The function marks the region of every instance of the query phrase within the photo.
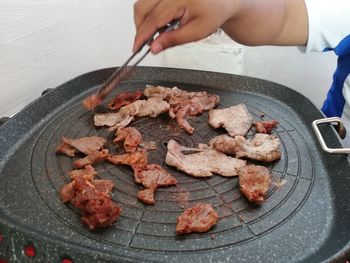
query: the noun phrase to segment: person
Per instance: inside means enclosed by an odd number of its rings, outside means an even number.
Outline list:
[[[349,132],[350,129],[350,1],[342,0],[327,1],[323,0],[195,0],[137,0],[134,5],[134,20],[136,28],[133,51],[135,51],[160,28],[175,19],[179,19],[180,27],[176,30],[159,35],[151,44],[151,52],[156,54],[170,47],[195,41],[205,38],[215,32],[220,28],[235,41],[244,45],[255,46],[263,45],[298,46],[305,52],[314,51],[334,51],[338,58],[337,67],[333,77],[333,81],[323,105],[322,110],[327,117],[340,116]],[[347,145],[350,141],[350,137],[347,135]]]

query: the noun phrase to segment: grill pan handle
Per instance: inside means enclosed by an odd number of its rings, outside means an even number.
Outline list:
[[[329,148],[326,144],[322,135],[318,127],[318,124],[329,123],[334,123],[338,124],[336,129],[341,139],[344,139],[346,135],[346,130],[341,119],[338,117],[332,117],[330,118],[325,118],[316,120],[312,122],[312,126],[320,143],[323,150],[329,153],[334,154],[350,154],[350,148]]]

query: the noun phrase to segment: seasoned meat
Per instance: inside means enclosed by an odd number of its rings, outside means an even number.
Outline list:
[[[146,151],[144,150],[139,150],[137,151],[123,154],[119,155],[113,155],[108,157],[108,161],[116,165],[125,165],[134,166],[142,164],[147,164],[147,160]]]
[[[139,200],[148,205],[154,205],[155,203],[155,199],[154,194],[155,196],[155,189],[153,188],[146,188],[148,189],[141,190],[139,191],[137,196]]]
[[[215,173],[219,174],[223,176],[237,176],[236,168],[242,167],[246,165],[245,161],[230,157],[224,154],[212,149],[197,149],[201,152],[184,155],[182,152],[182,150],[187,148],[181,146],[174,140],[170,140],[167,146],[168,150],[167,152],[165,161],[168,165],[176,167],[177,169],[195,177],[208,177]]]
[[[65,143],[73,147],[77,150],[87,155],[91,153],[92,152],[100,150],[102,147],[106,142],[104,138],[96,136],[92,136],[90,137],[85,137],[74,139],[63,137],[62,138],[64,142]]]
[[[86,179],[91,181],[97,173],[93,167],[94,166],[88,165],[87,165],[82,169],[77,169],[70,172],[69,173],[70,176],[73,181],[76,176],[82,176],[86,178]]]
[[[129,128],[119,129],[118,130],[116,134],[117,136],[114,140],[115,144],[116,143],[123,141],[124,141],[124,148],[125,152],[132,152],[136,151],[138,146],[141,142],[142,141],[142,137],[140,133],[136,128],[132,127],[127,127]]]
[[[261,133],[270,134],[274,127],[275,128],[279,122],[276,120],[270,120],[272,121],[267,121],[255,122],[253,123],[258,133]]]
[[[139,99],[142,95],[142,91],[136,91],[132,92],[123,92],[118,94],[108,105],[109,109],[113,110],[117,110],[121,107],[127,105]]]
[[[109,113],[95,114],[94,121],[95,126],[110,126],[108,127],[114,126],[119,123],[123,121],[126,117],[141,117],[145,116],[156,117],[162,113],[166,112],[170,109],[170,105],[165,101],[160,98],[150,98],[147,100],[138,100],[128,105],[121,108],[118,112],[114,113]]]
[[[171,174],[164,170],[160,165],[156,164],[151,164],[147,165],[139,165],[134,168],[134,171],[135,181],[142,184],[147,188],[153,187],[154,183],[157,187],[164,186],[169,186],[176,185],[177,181]]]
[[[225,128],[230,136],[234,137],[238,135],[244,136],[250,128],[252,124],[252,118],[245,105],[242,103],[228,108],[220,109],[214,109],[209,111],[209,123],[213,128],[217,128],[221,127]]]
[[[146,87],[143,92],[144,95],[149,98],[154,97],[160,98],[167,101],[170,99],[170,95],[174,92],[173,91],[172,89],[167,87],[159,86],[146,85]]]
[[[85,157],[81,159],[79,159],[73,162],[73,166],[76,168],[81,168],[87,165],[91,165],[95,163],[99,162],[103,160],[107,160],[107,158],[109,155],[109,154],[108,150],[104,149],[103,150],[90,152],[90,154]]]
[[[101,227],[105,227],[111,224],[115,221],[121,210],[110,198],[109,194],[115,184],[109,180],[93,180],[91,175],[93,168],[88,166],[87,168],[73,171],[70,173],[73,181],[63,186],[60,192],[60,195],[63,202],[70,202],[81,211],[82,215],[81,220],[85,224],[92,230]],[[83,172],[86,171],[86,174]]]
[[[197,203],[194,207],[186,209],[177,219],[176,232],[178,235],[187,234],[193,232],[204,232],[208,231],[211,227],[215,225],[218,219],[218,215],[211,205],[204,203]]]
[[[129,125],[134,119],[134,117],[130,116],[126,116],[123,120],[117,123],[113,126],[108,129],[108,131],[114,131],[119,129],[123,129]]]
[[[59,153],[61,153],[66,155],[70,157],[74,157],[76,152],[76,149],[65,142],[63,142],[56,148],[56,152]]]
[[[194,128],[188,123],[187,118],[189,116],[194,116],[199,114],[203,112],[203,107],[199,104],[193,102],[189,100],[177,105],[175,108],[171,108],[169,112],[170,117],[175,118],[179,126],[189,133],[189,134],[193,134],[194,130]]]
[[[242,150],[236,151],[236,157],[239,158],[245,157],[254,160],[266,162],[272,162],[281,158],[280,145],[280,140],[276,137],[272,135],[256,133],[253,139],[246,139],[242,136],[236,136],[235,139],[236,145]]]
[[[65,203],[71,200],[74,196],[75,195],[74,182],[69,182],[71,183],[66,184],[61,188],[60,193],[60,197],[62,201],[63,202]]]
[[[125,116],[125,115],[118,112],[115,112],[111,113],[98,113],[94,115],[94,125],[97,126],[107,126],[112,127],[125,120],[124,119],[129,116]]]
[[[94,179],[96,180],[92,180],[92,184],[94,185],[97,190],[97,191],[101,192],[105,194],[109,194],[111,192],[115,185],[113,181],[106,179]]]
[[[248,165],[238,169],[239,179],[239,184],[241,192],[245,195],[250,202],[260,203],[260,202],[264,201],[267,192],[271,184],[271,176],[268,169],[264,166],[252,165]]]
[[[169,115],[171,118],[175,118],[180,127],[182,128],[190,134],[193,134],[194,128],[188,123],[187,118],[189,116],[195,116],[201,114],[204,110],[208,110],[214,108],[218,104],[220,100],[219,96],[215,95],[208,94],[205,92],[189,92],[179,89],[176,87],[170,89],[165,87],[159,86],[156,87],[152,86],[147,86],[144,92],[145,96],[152,98],[160,98],[164,100],[168,101],[171,107],[169,111]]]
[[[225,134],[223,135],[217,136],[213,138],[209,141],[209,146],[220,152],[230,155],[235,155],[237,151],[241,150],[241,149],[236,143],[235,139]]]
[[[102,103],[103,98],[101,98],[98,94],[94,94],[90,96],[83,100],[83,106],[89,110],[93,110],[94,109],[99,105]]]

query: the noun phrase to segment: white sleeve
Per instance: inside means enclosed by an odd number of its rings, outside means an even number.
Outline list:
[[[326,48],[335,48],[346,36],[350,35],[350,0],[305,0],[308,16],[309,29],[308,40],[306,51],[315,51],[322,52]]]

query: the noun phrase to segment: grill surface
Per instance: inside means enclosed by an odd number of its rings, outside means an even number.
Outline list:
[[[162,165],[178,179],[178,186],[157,189],[155,206],[145,206],[137,200],[137,191],[142,188],[134,182],[132,170],[127,167],[113,165],[106,162],[95,165],[99,178],[114,180],[116,186],[111,196],[124,210],[114,225],[106,229],[90,232],[81,224],[76,210],[72,206],[63,204],[59,199],[58,190],[70,180],[67,172],[71,170],[74,159],[54,153],[63,136],[74,138],[96,135],[108,138],[109,149],[113,154],[121,151],[112,144],[114,134],[106,129],[93,127],[93,114],[85,110],[81,105],[82,96],[77,92],[70,101],[53,107],[52,111],[30,106],[25,111],[32,110],[30,117],[42,109],[44,117],[38,124],[26,132],[26,138],[19,142],[4,160],[0,177],[0,234],[4,233],[5,241],[0,242],[0,255],[20,258],[25,257],[20,248],[27,244],[34,244],[37,248],[37,254],[35,258],[38,262],[70,257],[76,262],[84,262],[92,257],[102,261],[137,261],[141,258],[150,261],[178,261],[183,259],[200,262],[204,260],[223,261],[296,261],[305,260],[318,262],[331,257],[345,246],[349,234],[344,234],[344,240],[337,245],[330,241],[336,231],[335,222],[340,223],[337,213],[341,212],[337,207],[338,197],[332,192],[333,179],[342,176],[345,182],[350,177],[342,175],[343,169],[329,170],[330,161],[338,163],[338,167],[349,168],[348,160],[343,156],[326,156],[319,152],[310,128],[309,118],[318,118],[320,114],[306,99],[284,87],[264,81],[205,72],[192,72],[192,76],[186,78],[188,72],[179,70],[168,71],[163,69],[140,69],[131,80],[122,84],[115,92],[144,89],[145,84],[159,84],[194,91],[205,91],[221,96],[220,108],[244,102],[255,120],[277,119],[281,123],[274,132],[281,140],[282,159],[269,166],[275,183],[268,193],[267,201],[259,206],[249,204],[239,191],[238,178],[226,178],[216,175],[210,178],[193,178],[165,165],[166,144],[171,138],[188,147],[196,147],[198,143],[206,143],[213,137],[225,131],[209,128],[207,112],[189,121],[195,127],[195,133],[190,135],[178,128],[177,124],[166,115],[156,118],[138,118],[132,125],[140,130],[145,141],[154,141],[158,149],[149,153],[149,162]],[[176,218],[185,208],[199,202],[212,203],[220,216],[216,226],[206,233],[175,237]],[[110,70],[105,70],[85,75],[66,84],[37,101],[59,98],[59,91],[67,92],[71,85],[80,87],[84,79],[89,84],[82,89],[95,88]],[[329,246],[329,241],[335,245],[334,251],[323,251],[322,246]],[[287,183],[280,188],[277,184],[283,179]],[[287,102],[275,97],[287,95]],[[298,108],[294,108],[292,104],[297,97]],[[250,138],[255,133],[253,128],[248,134]],[[331,136],[335,136],[333,131],[327,131]],[[230,82],[224,82],[226,78],[232,78]],[[307,106],[307,112],[301,109]]]

